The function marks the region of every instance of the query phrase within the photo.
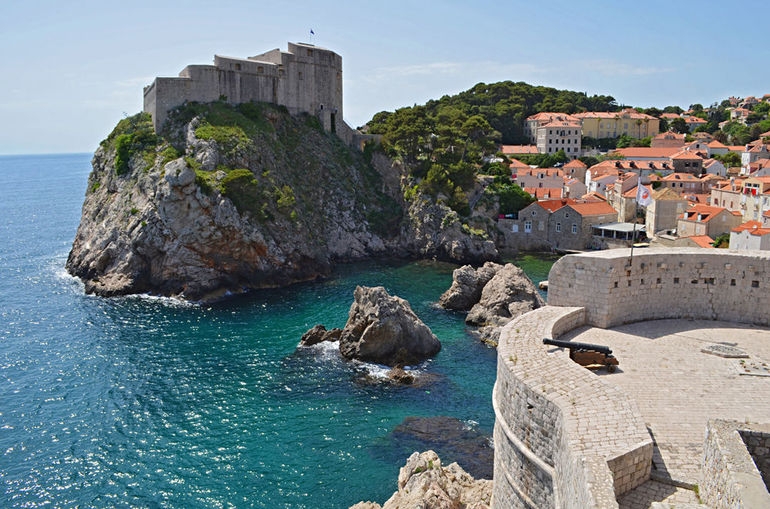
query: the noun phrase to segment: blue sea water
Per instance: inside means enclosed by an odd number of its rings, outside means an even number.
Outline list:
[[[90,161],[90,154],[0,157],[0,482],[0,507],[153,507],[164,508],[229,507],[342,508],[364,499],[383,502],[395,491],[398,472],[409,453],[390,441],[390,432],[408,416],[453,416],[484,433],[491,433],[494,418],[490,399],[496,367],[495,351],[476,341],[465,328],[462,315],[436,309],[434,303],[451,282],[452,265],[433,262],[373,262],[343,266],[327,280],[241,296],[215,305],[197,306],[168,299],[137,297],[106,299],[84,295],[82,285],[62,269],[79,221]],[[417,368],[434,376],[426,386],[404,387],[364,381],[364,375],[382,371],[379,367],[344,361],[331,346],[296,349],[301,335],[314,324],[343,327],[356,285],[381,285],[405,299],[443,342],[440,355]]]

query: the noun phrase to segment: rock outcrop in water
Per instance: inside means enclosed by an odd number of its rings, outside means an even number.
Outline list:
[[[366,287],[358,286],[354,292],[354,301],[350,308],[348,320],[340,335],[340,351],[343,357],[392,366],[414,365],[437,354],[441,348],[439,340],[415,314],[407,301],[396,296],[390,296],[383,287]]]
[[[401,187],[402,168],[379,153],[369,158],[343,144],[337,137],[323,131],[313,116],[293,117],[277,106],[251,103],[234,106],[221,102],[204,105],[190,104],[171,114],[162,133],[156,135],[147,114],[123,119],[95,153],[80,222],[66,266],[68,271],[84,281],[86,292],[106,296],[145,292],[205,301],[256,288],[282,286],[327,275],[335,263],[382,256],[431,257],[464,263],[497,258],[497,253],[492,243],[464,233],[456,214],[445,206],[419,196],[406,204]]]
[[[481,339],[496,346],[500,328],[516,317],[545,305],[536,287],[521,268],[513,264],[502,265],[488,262],[478,269],[474,269],[470,266],[464,266],[453,271],[453,285],[439,298],[439,304],[448,309],[469,311],[466,317],[466,324],[478,326]]]
[[[405,466],[400,469],[398,480],[398,491],[382,506],[372,502],[360,502],[349,509],[395,509],[414,508],[437,509],[489,509],[492,493],[492,480],[476,480],[456,463],[443,467],[437,453],[430,451],[421,453],[416,452],[409,457]]]

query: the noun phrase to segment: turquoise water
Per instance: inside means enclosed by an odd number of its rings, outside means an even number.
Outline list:
[[[398,470],[409,453],[390,446],[390,432],[407,416],[453,416],[484,433],[492,433],[491,392],[495,377],[496,353],[468,335],[461,315],[437,309],[434,303],[451,282],[451,264],[382,262],[345,265],[327,280],[239,297],[216,305],[198,307],[171,300],[133,297],[104,299],[84,295],[81,285],[62,270],[78,223],[91,155],[80,155],[0,157],[0,235],[0,468],[0,507],[245,507],[338,508],[363,500],[385,501],[395,490]],[[437,357],[418,368],[435,376],[427,386],[401,387],[363,381],[366,373],[380,373],[378,367],[343,361],[332,347],[296,348],[302,334],[314,324],[343,327],[356,285],[380,285],[406,299],[440,339],[444,347]]]

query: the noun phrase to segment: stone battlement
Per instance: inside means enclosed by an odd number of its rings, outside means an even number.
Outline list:
[[[571,361],[566,350],[543,345],[543,337],[557,338],[585,326],[608,328],[627,323],[668,318],[691,318],[766,325],[770,322],[770,259],[769,253],[697,249],[635,250],[630,261],[628,248],[566,256],[553,265],[549,278],[548,305],[517,318],[502,329],[498,349],[498,368],[493,397],[495,416],[495,463],[492,508],[618,508],[617,498],[632,491],[650,479],[654,448],[652,439],[635,399],[611,381],[612,377],[600,377]],[[707,457],[718,457],[707,445]],[[713,493],[721,489],[706,485]],[[695,464],[705,459],[692,458]]]
[[[586,308],[586,324],[604,328],[644,320],[674,318],[719,320],[768,326],[770,320],[770,253],[757,251],[740,251],[683,248],[679,249],[636,249],[630,264],[628,248],[565,256],[554,265],[549,276],[548,304],[556,306],[578,306]]]

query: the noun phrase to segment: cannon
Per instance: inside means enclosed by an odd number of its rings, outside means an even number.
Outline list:
[[[585,343],[555,340],[554,339],[544,338],[542,343],[546,344],[569,349],[571,359],[582,366],[589,368],[598,368],[605,367],[609,373],[615,372],[615,366],[619,365],[619,361],[612,354],[612,350],[607,346]]]

